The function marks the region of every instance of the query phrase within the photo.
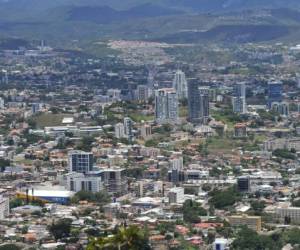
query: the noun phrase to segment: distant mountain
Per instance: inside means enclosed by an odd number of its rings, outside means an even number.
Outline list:
[[[87,21],[99,23],[103,24],[107,24],[112,22],[116,22],[127,21],[132,19],[141,18],[146,18],[173,15],[182,14],[183,12],[175,10],[165,8],[151,4],[144,4],[132,8],[128,10],[120,11],[115,10],[107,6],[99,7],[84,6],[80,7],[73,7],[70,11],[68,21]]]
[[[31,48],[31,46],[29,42],[23,39],[8,38],[6,39],[0,39],[0,49],[12,50],[19,49],[21,47]]]
[[[195,11],[206,12],[216,12],[233,11],[237,11],[249,9],[275,8],[300,8],[300,0],[163,0],[165,4],[173,4],[173,5],[187,8],[191,9]]]
[[[290,31],[288,27],[276,25],[245,25],[242,24],[238,25],[220,25],[211,29],[207,31],[199,32],[184,32],[178,33],[164,37],[158,40],[161,41],[171,43],[197,43],[205,41],[234,42],[238,43],[255,42],[261,42],[268,41],[280,38],[289,35]]]
[[[0,0],[0,37],[8,37],[32,39],[44,39],[60,45],[77,40],[84,42],[99,39],[143,39],[190,43],[195,42],[259,42],[286,39],[288,41],[297,41],[300,37],[300,0]]]
[[[250,9],[273,8],[295,8],[300,9],[300,0],[0,0],[0,9],[1,13],[7,11],[8,13],[19,12],[35,14],[39,12],[59,7],[66,6],[107,6],[117,10],[126,10],[136,6],[142,5],[144,4],[159,5],[165,8],[176,8],[180,10],[188,10],[202,12],[212,12],[235,11]]]

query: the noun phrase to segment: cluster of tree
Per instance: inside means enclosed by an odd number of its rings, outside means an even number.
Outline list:
[[[290,151],[286,149],[275,149],[277,150],[273,151],[273,154],[274,156],[286,159],[290,159],[294,160],[296,159],[296,155],[293,153],[296,151],[292,150]]]
[[[99,250],[103,249],[110,250],[150,250],[151,248],[148,241],[148,235],[146,231],[136,226],[131,226],[127,227],[123,227],[119,228],[115,234],[111,237],[101,237],[92,239],[88,245],[86,250]]]
[[[133,168],[127,168],[125,171],[125,175],[128,177],[130,177],[138,179],[142,178],[143,176],[144,169],[140,167],[135,167]]]
[[[236,123],[245,121],[245,119],[243,119],[243,117],[233,112],[232,105],[229,105],[225,107],[220,111],[214,113],[213,116],[216,120],[219,120],[225,122],[231,122]]]
[[[21,246],[14,244],[5,244],[0,246],[0,250],[21,250],[22,248]]]
[[[281,232],[277,232],[270,235],[260,235],[254,231],[246,227],[242,227],[239,231],[236,237],[231,246],[231,249],[237,250],[252,249],[267,249],[280,250],[285,244],[289,244],[293,245],[300,244],[300,229],[295,228]]]
[[[275,121],[277,116],[278,120],[280,120],[280,115],[279,113],[274,111],[258,110],[258,113],[260,117],[262,120],[266,120]]]
[[[39,206],[43,207],[44,206],[43,202],[37,199],[33,200],[28,198],[28,200],[24,200],[19,198],[15,198],[11,200],[10,201],[9,205],[10,209],[11,209],[29,204],[35,206]]]
[[[192,223],[197,223],[201,221],[200,216],[205,216],[207,215],[207,211],[198,203],[194,201],[190,200],[186,200],[183,205],[183,218],[185,222]]]
[[[57,221],[53,221],[53,223],[49,226],[48,227],[49,232],[53,235],[56,240],[68,237],[70,236],[71,229],[71,225],[72,221],[71,219],[64,218],[66,219],[61,219]]]
[[[300,207],[300,199],[297,199],[292,202],[292,206],[296,207]]]
[[[215,189],[208,194],[211,196],[211,199],[209,200],[210,204],[214,206],[215,208],[220,209],[226,208],[226,207],[234,205],[236,202],[241,200],[241,196],[238,192],[235,185],[225,190],[221,190]]]
[[[10,160],[2,158],[0,158],[0,172],[3,172],[4,171],[6,167],[10,166]]]
[[[166,135],[170,133],[172,130],[172,125],[168,124],[162,124],[164,125],[154,128],[153,128],[152,132],[155,133]]]
[[[203,156],[207,156],[209,154],[208,149],[208,143],[200,143],[197,148],[197,151]]]
[[[86,151],[87,152],[91,151],[92,147],[92,145],[94,142],[95,141],[93,137],[89,136],[85,136],[87,137],[83,137],[79,143],[76,148],[78,150]]]
[[[158,224],[156,229],[158,230],[156,231],[159,231],[161,235],[164,235],[169,232],[174,232],[175,230],[175,224],[173,223],[163,222]]]
[[[258,216],[262,215],[263,211],[265,207],[266,206],[264,201],[261,201],[255,200],[251,202],[251,208],[254,212],[254,214]]]
[[[72,199],[72,203],[77,203],[80,201],[85,201],[101,203],[105,204],[111,201],[111,197],[110,196],[107,192],[103,191],[97,192],[98,193],[94,193],[87,191],[80,191],[76,193]]]
[[[156,139],[150,139],[146,141],[145,144],[146,147],[156,147],[159,143],[160,141]]]

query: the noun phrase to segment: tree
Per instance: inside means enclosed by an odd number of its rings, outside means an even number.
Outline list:
[[[16,198],[15,198],[11,200],[10,201],[9,205],[10,209],[18,207],[23,205],[23,203],[22,199]]]
[[[203,156],[207,156],[208,154],[207,144],[205,143],[206,144],[200,143],[198,146],[197,151]]]
[[[157,146],[159,142],[158,141],[154,139],[149,139],[151,140],[147,140],[145,143],[145,146],[148,147],[153,147]]]
[[[258,201],[256,200],[251,202],[251,207],[254,211],[255,215],[261,215],[265,207],[265,202],[262,201]]]
[[[212,186],[210,184],[206,183],[204,185],[203,183],[202,190],[206,192],[207,192],[211,190]]]
[[[1,246],[0,245],[0,250],[20,250],[23,248],[19,246],[14,244],[6,244]]]
[[[85,138],[84,136],[77,147],[78,150],[82,150],[87,152],[91,151],[92,147],[92,145],[94,142],[95,141],[93,137],[89,136],[86,136]]]
[[[200,222],[200,216],[205,216],[207,215],[207,211],[202,207],[198,203],[191,200],[186,200],[183,205],[183,217],[184,221],[191,223],[196,223]]]
[[[292,203],[292,206],[296,207],[300,207],[300,199],[296,199],[298,200],[294,200]]]
[[[290,159],[295,160],[296,158],[295,154],[294,154],[290,151],[286,149],[275,149],[277,150],[273,151],[273,155],[278,157],[286,159]]]
[[[57,221],[52,223],[48,228],[49,232],[53,235],[56,240],[71,236],[70,235],[71,230],[71,226],[72,220],[70,219],[61,219]]]
[[[236,187],[234,186],[232,187],[231,187],[226,190],[218,190],[216,189],[211,192],[210,193],[211,198],[209,201],[215,208],[219,209],[223,209],[226,207],[234,205],[235,203],[241,199],[240,194],[236,191]]]
[[[86,191],[82,190],[82,191],[77,192],[72,199],[73,204],[74,203],[78,203],[80,201],[85,201],[101,203],[107,203],[112,199],[106,191],[102,191],[95,193],[89,192],[91,191]]]
[[[283,233],[282,237],[284,241],[284,242],[289,243],[293,245],[300,244],[300,229],[298,228],[293,228],[289,230],[288,230]]]
[[[5,159],[1,158],[0,159],[0,172],[3,172],[5,169],[5,167],[10,166],[10,160]]]
[[[96,238],[91,240],[87,247],[87,250],[100,250],[104,249],[111,250],[150,250],[151,248],[148,242],[148,236],[146,231],[136,226],[132,225],[127,228],[123,227],[118,228],[116,232],[113,237],[102,237]]]
[[[237,236],[233,242],[231,246],[231,249],[238,250],[242,250],[249,249],[247,250],[254,249],[258,249],[256,250],[263,249],[270,249],[277,250],[281,249],[282,245],[280,242],[273,241],[275,240],[270,236],[258,235],[256,232],[246,227],[242,227]]]
[[[176,224],[172,223],[162,222],[164,223],[159,223],[157,227],[157,231],[161,232],[159,233],[163,235],[164,235],[169,232],[174,232],[175,230],[175,225]]]

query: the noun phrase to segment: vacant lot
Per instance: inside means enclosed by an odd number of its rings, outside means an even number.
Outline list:
[[[36,123],[38,128],[43,128],[49,126],[59,126],[63,125],[62,122],[63,118],[66,117],[71,117],[70,114],[62,114],[64,113],[59,114],[43,113],[42,113],[38,115],[33,119],[37,122]]]

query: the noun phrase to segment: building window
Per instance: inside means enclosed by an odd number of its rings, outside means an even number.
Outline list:
[[[115,172],[110,172],[109,175],[109,179],[111,179],[115,180],[116,179],[116,175]]]

